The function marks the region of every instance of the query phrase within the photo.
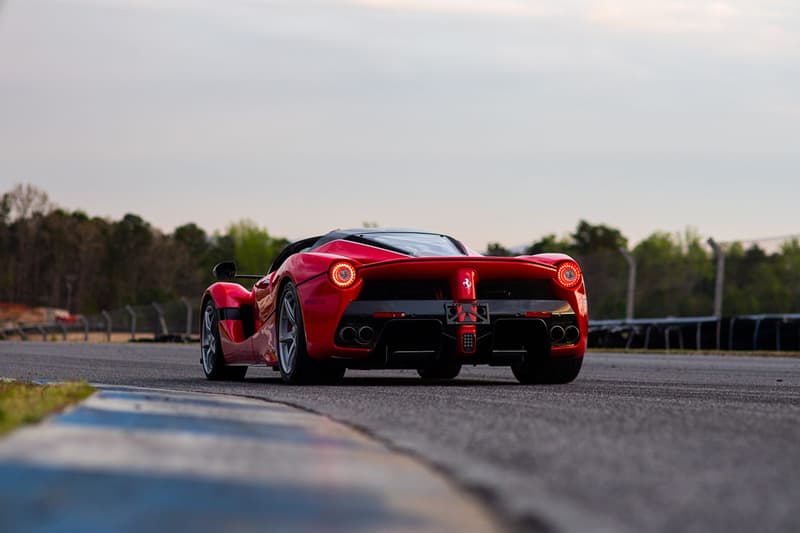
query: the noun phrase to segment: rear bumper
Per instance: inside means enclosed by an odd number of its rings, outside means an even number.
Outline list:
[[[455,357],[464,364],[484,364],[506,366],[519,362],[532,355],[582,356],[585,349],[586,329],[568,302],[561,300],[486,300],[477,302],[488,309],[488,317],[478,323],[466,325],[448,323],[447,308],[453,301],[431,300],[397,300],[363,301],[352,301],[344,311],[336,328],[334,357],[348,360],[348,366],[361,367],[415,368],[427,359]],[[474,334],[475,349],[468,353],[464,352],[461,337],[466,330]],[[556,339],[550,334],[555,326],[572,334]]]

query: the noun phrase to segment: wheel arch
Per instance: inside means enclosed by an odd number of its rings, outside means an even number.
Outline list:
[[[253,304],[253,293],[238,283],[218,282],[210,286],[205,293],[202,301],[206,302],[209,298],[213,299],[214,303],[217,308],[236,308],[242,305]]]

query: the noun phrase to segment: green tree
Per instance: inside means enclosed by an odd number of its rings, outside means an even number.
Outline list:
[[[627,248],[627,240],[619,230],[602,224],[594,225],[586,221],[581,220],[578,225],[575,232],[572,236],[574,244],[575,253],[582,254],[592,254],[601,251],[617,251],[621,248]]]
[[[527,248],[526,253],[529,255],[533,255],[543,253],[573,253],[574,249],[574,245],[570,238],[558,238],[553,234],[547,234]]]
[[[209,247],[209,238],[205,231],[194,223],[187,223],[187,224],[177,227],[171,237],[179,244],[183,246],[186,251],[196,258],[200,258],[207,254]]]
[[[227,228],[227,236],[233,244],[234,256],[239,272],[253,274],[265,273],[278,253],[289,243],[286,239],[271,237],[267,230],[258,226],[254,221],[245,219],[231,225]]]
[[[154,268],[148,261],[151,255],[150,250],[154,240],[154,232],[149,224],[136,214],[126,214],[123,219],[112,224],[108,236],[108,242],[107,271],[113,273],[110,283],[111,292],[109,304],[121,304],[125,302],[140,302],[140,287],[144,287],[143,280],[148,277],[145,269]]]
[[[574,233],[565,238],[559,238],[552,234],[546,235],[528,247],[527,253],[532,255],[540,253],[556,252],[565,253],[574,257],[581,267],[587,287],[590,311],[592,318],[618,318],[624,316],[626,297],[627,264],[618,249],[627,246],[627,240],[619,230],[605,225],[594,225],[582,219],[578,224]]]
[[[590,311],[594,318],[618,318],[624,316],[625,311],[628,267],[619,249],[627,247],[627,240],[619,230],[602,224],[597,225],[581,220],[572,236],[573,243],[568,252],[575,257],[582,269],[587,284]]]
[[[5,226],[10,222],[11,208],[11,202],[10,193],[6,192],[0,198],[0,225]]]
[[[702,245],[699,236],[689,232],[682,237],[663,232],[656,232],[637,245],[633,251],[638,267],[638,281],[636,299],[637,317],[689,316],[709,315],[712,311],[713,303],[713,278],[714,274],[712,258]]]
[[[515,255],[509,249],[505,248],[501,243],[493,242],[488,245],[485,255],[490,256],[509,257]]]

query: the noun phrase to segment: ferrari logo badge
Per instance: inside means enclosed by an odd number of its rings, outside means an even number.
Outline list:
[[[468,290],[470,290],[472,286],[472,284],[469,278],[465,278],[462,284]]]

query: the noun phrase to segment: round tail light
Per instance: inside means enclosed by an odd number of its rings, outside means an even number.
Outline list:
[[[330,269],[329,274],[331,282],[337,287],[341,289],[346,289],[353,286],[357,280],[357,275],[355,267],[351,264],[347,262],[340,262],[334,264]]]
[[[575,289],[581,282],[582,276],[579,268],[577,264],[571,261],[568,261],[559,265],[557,271],[557,279],[559,284],[566,289]]]

